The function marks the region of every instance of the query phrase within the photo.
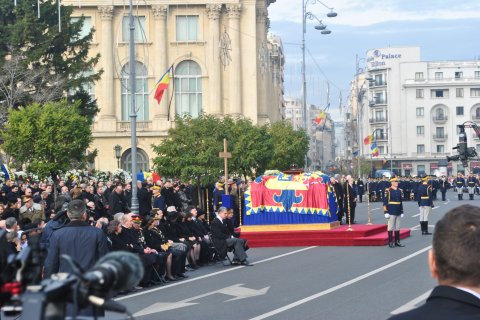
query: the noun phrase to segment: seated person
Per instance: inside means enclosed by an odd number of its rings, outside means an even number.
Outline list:
[[[248,261],[245,249],[246,240],[239,238],[237,238],[232,235],[225,222],[227,218],[227,208],[221,206],[218,211],[217,215],[210,225],[212,238],[213,243],[219,254],[220,258],[224,258],[226,256],[228,248],[232,247],[234,250],[234,261],[244,265],[250,266],[251,265]]]

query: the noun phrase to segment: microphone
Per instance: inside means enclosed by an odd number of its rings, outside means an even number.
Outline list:
[[[84,274],[83,279],[102,291],[107,291],[111,290],[116,291],[122,291],[130,289],[136,286],[140,282],[144,275],[144,267],[139,257],[135,254],[124,251],[115,251],[109,253],[100,259],[91,270],[88,271]]]

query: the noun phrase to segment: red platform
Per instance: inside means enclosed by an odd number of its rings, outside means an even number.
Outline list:
[[[245,231],[241,232],[241,237],[248,240],[249,247],[268,247],[301,246],[383,246],[388,244],[387,225],[364,225],[354,224],[351,231],[347,231],[349,225],[343,225],[337,228],[329,230],[303,230],[281,231]],[[400,234],[402,239],[410,236],[410,229],[401,229]]]

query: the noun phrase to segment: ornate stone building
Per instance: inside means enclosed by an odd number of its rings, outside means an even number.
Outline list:
[[[134,7],[135,23],[135,58],[136,86],[135,99],[137,108],[138,168],[144,170],[151,169],[153,156],[152,144],[158,144],[167,134],[168,129],[174,126],[174,114],[188,114],[195,117],[203,112],[220,116],[228,115],[249,117],[255,123],[261,124],[280,120],[283,106],[283,51],[278,37],[268,36],[268,6],[275,0],[173,1],[154,1],[137,2]],[[62,4],[74,6],[73,17],[85,16],[84,33],[95,27],[91,54],[102,54],[97,69],[103,69],[102,79],[89,88],[97,100],[100,109],[93,126],[94,141],[91,147],[99,150],[95,163],[95,169],[110,170],[117,168],[114,146],[120,145],[120,166],[127,170],[131,169],[130,134],[130,107],[131,93],[129,89],[129,9],[125,2],[94,0],[68,0]],[[174,77],[160,104],[153,98],[156,83],[172,63],[175,69]]]

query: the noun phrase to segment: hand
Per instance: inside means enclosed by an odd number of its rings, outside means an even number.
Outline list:
[[[403,212],[401,215],[401,218],[405,217],[404,216]]]
[[[387,213],[384,214],[384,215],[386,219],[389,219],[390,215]]]

